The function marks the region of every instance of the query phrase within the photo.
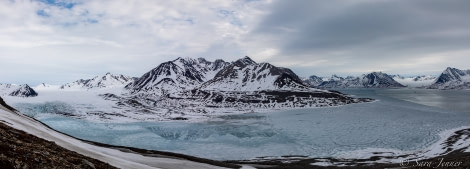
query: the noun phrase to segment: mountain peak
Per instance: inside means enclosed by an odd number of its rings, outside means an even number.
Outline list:
[[[245,65],[247,65],[258,64],[250,58],[251,57],[246,56],[245,57],[236,61],[236,62],[240,62],[244,64]]]
[[[257,63],[247,56],[234,62],[217,73],[214,78],[202,84],[199,89],[206,90],[235,91],[250,91],[273,90],[303,90],[309,87],[303,84],[299,77],[292,71],[290,69],[274,66],[268,63]]]
[[[214,77],[217,72],[227,66],[229,63],[222,61],[210,62],[203,58],[191,59],[193,58],[184,58],[178,57],[177,59],[163,63],[158,66],[145,74],[132,83],[126,86],[126,90],[127,89],[131,90],[131,93],[144,92],[153,92],[161,94],[180,90],[184,90],[191,89],[200,84]]]

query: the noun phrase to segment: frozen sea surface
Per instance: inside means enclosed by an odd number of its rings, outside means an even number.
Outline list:
[[[325,108],[298,109],[265,113],[255,113],[232,115],[228,114],[205,122],[185,122],[181,121],[167,122],[100,123],[87,121],[46,113],[51,110],[58,111],[73,111],[66,102],[18,104],[14,105],[22,112],[32,115],[53,128],[79,138],[110,144],[136,147],[181,153],[219,160],[241,160],[267,156],[277,157],[282,156],[297,155],[315,157],[334,157],[348,152],[372,148],[393,149],[403,151],[418,150],[429,146],[439,139],[438,133],[444,130],[470,125],[470,114],[465,109],[470,99],[470,91],[463,91],[449,94],[451,100],[455,97],[464,99],[451,101],[461,108],[454,109],[436,104],[428,104],[424,101],[411,101],[420,95],[414,95],[414,91],[400,90],[396,91],[388,90],[354,89],[341,91],[359,97],[368,97],[378,99],[375,102]],[[435,90],[428,90],[428,95],[434,92],[442,92]],[[449,101],[444,94],[444,102]]]

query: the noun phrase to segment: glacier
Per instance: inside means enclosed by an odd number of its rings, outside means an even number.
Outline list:
[[[102,122],[65,116],[53,112],[82,112],[93,111],[99,107],[103,107],[108,102],[103,102],[101,106],[87,106],[88,104],[66,101],[48,102],[16,100],[13,106],[21,112],[40,120],[55,129],[79,138],[110,144],[182,153],[210,159],[223,160],[236,160],[259,159],[270,157],[292,156],[353,158],[372,149],[408,153],[417,152],[433,145],[441,139],[439,134],[443,131],[470,125],[470,118],[465,110],[470,109],[466,101],[470,99],[470,91],[466,90],[457,92],[422,89],[342,89],[341,92],[360,97],[376,98],[374,102],[322,108],[307,108],[265,112],[258,112],[235,114],[220,113],[216,116],[200,121],[124,122]],[[437,104],[428,104],[434,102],[440,102],[445,103],[446,99],[460,105],[453,109]],[[429,99],[421,99],[427,95],[435,96],[435,100]],[[448,95],[460,98],[454,101]],[[423,92],[416,96],[415,92]]]

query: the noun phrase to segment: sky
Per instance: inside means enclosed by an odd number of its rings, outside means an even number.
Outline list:
[[[247,56],[258,62],[268,62],[274,65],[289,68],[301,76],[359,75],[374,71],[380,71],[390,74],[413,75],[437,75],[447,67],[466,69],[470,68],[470,1],[464,0],[327,0],[206,0],[202,1],[173,0],[169,1],[151,0],[116,0],[108,1],[86,0],[1,0],[0,8],[0,83],[10,83],[35,85],[40,83],[61,84],[104,74],[108,72],[138,77],[163,62],[182,57],[198,58],[203,57],[209,60],[221,59],[231,61]]]

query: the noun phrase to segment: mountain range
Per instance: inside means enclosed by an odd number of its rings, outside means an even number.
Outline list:
[[[470,89],[470,70],[462,70],[455,68],[448,67],[447,69],[442,72],[439,76],[425,75],[405,77],[398,75],[390,75],[380,72],[374,72],[356,77],[352,76],[344,77],[333,75],[329,78],[312,75],[307,78],[303,79],[303,82],[310,87],[323,88],[400,88],[404,87],[415,88],[442,89]]]
[[[369,100],[354,99],[341,93],[311,88],[304,84],[300,78],[290,69],[275,66],[268,63],[257,63],[247,56],[232,62],[226,62],[222,60],[218,60],[211,62],[204,59],[178,58],[174,60],[163,63],[124,87],[129,91],[129,96],[103,95],[106,99],[114,100],[118,100],[121,106],[134,107],[137,105],[145,106],[147,110],[151,109],[156,106],[160,108],[165,108],[172,107],[171,111],[177,111],[181,107],[237,108],[244,109],[262,108],[268,105],[272,107],[283,107],[328,106],[345,104],[369,101]]]
[[[61,89],[66,90],[84,90],[118,88],[122,88],[131,94],[152,95],[158,96],[172,94],[180,95],[186,91],[184,95],[188,95],[187,91],[195,90],[206,91],[260,91],[273,90],[296,91],[306,90],[311,87],[318,88],[400,88],[405,87],[437,89],[466,89],[470,88],[470,70],[463,70],[449,67],[438,76],[425,75],[409,77],[405,77],[398,75],[390,75],[380,72],[374,72],[355,77],[354,76],[342,77],[335,75],[328,77],[321,77],[314,75],[304,79],[300,79],[292,70],[286,68],[278,67],[268,63],[257,63],[247,56],[233,62],[229,62],[219,59],[212,62],[202,58],[180,58],[174,60],[168,61],[161,64],[138,78],[117,74],[106,73],[105,75],[96,77],[89,79],[80,79],[76,81],[58,86],[54,85],[42,84],[33,88],[25,84],[21,85],[9,84],[0,84],[0,96],[6,96],[33,97],[39,95],[35,90]]]
[[[405,77],[398,75],[391,75],[392,78],[399,83],[404,85],[408,87],[425,88],[425,87],[430,85],[434,82],[437,77],[436,76],[428,75],[413,76],[409,77]]]
[[[390,76],[384,73],[380,72],[374,72],[357,77],[349,76],[345,78],[334,75],[330,78],[326,80],[317,76],[311,76],[307,79],[303,81],[312,87],[325,88],[400,88],[405,86],[397,82]]]
[[[129,76],[119,75],[115,75],[108,72],[103,76],[95,76],[94,78],[90,79],[82,79],[69,83],[60,86],[59,88],[62,89],[90,89],[103,88],[107,88],[122,87],[134,81],[136,79]],[[48,85],[43,84],[43,87],[50,87],[52,86]]]

